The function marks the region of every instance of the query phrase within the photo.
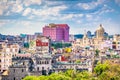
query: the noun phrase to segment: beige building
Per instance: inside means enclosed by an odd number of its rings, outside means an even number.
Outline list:
[[[118,50],[120,50],[120,35],[117,34],[113,36],[113,49]]]
[[[79,45],[79,46],[84,48],[89,46],[93,46],[95,50],[96,49],[101,49],[101,45],[99,45],[105,41],[104,35],[105,31],[101,24],[100,25],[96,31],[96,36],[93,38],[92,39],[88,38],[87,33],[84,33],[84,35],[82,39],[76,40],[73,44],[74,48],[76,45],[77,47],[79,42]]]
[[[12,57],[16,55],[19,51],[19,46],[16,44],[11,44],[13,45],[6,43],[8,42],[1,41],[0,44],[0,72],[3,72],[4,70],[8,70],[8,68],[12,63]]]

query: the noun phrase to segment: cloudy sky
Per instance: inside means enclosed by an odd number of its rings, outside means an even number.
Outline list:
[[[32,34],[35,32],[42,32],[42,27],[49,24],[50,23],[58,23],[60,24],[65,23],[69,25],[70,27],[70,33],[73,34],[79,34],[84,33],[85,29],[86,31],[90,30],[92,33],[98,28],[99,24],[102,24],[105,29],[105,31],[109,33],[110,34],[120,34],[120,0],[0,0],[0,33],[5,34],[10,34],[14,35],[22,33]]]

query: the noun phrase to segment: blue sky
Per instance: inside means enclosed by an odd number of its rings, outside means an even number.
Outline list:
[[[42,27],[49,24],[50,23],[58,23],[60,24],[65,23],[69,25],[70,27],[70,34],[79,34],[84,33],[85,29],[86,31],[90,30],[93,33],[99,26],[99,24],[102,24],[105,29],[105,31],[109,33],[110,34],[120,34],[120,0],[0,0],[0,33],[5,34],[7,34],[16,35],[21,33],[32,34],[35,32],[42,32]]]

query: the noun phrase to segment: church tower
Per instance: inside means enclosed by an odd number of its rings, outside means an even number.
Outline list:
[[[104,33],[105,31],[103,27],[102,28],[102,24],[101,23],[99,27],[96,31],[96,38],[99,39],[104,39]]]

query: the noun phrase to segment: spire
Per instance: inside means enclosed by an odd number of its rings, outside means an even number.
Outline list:
[[[87,34],[85,29],[84,32],[84,36],[82,37],[87,38]]]
[[[100,24],[100,27],[102,27],[102,24]]]

